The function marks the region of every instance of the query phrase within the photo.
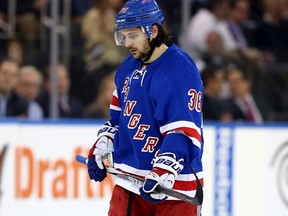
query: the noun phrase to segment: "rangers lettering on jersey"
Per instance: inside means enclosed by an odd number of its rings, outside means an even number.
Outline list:
[[[134,140],[144,140],[146,136],[145,132],[149,130],[150,129],[150,125],[144,124],[139,124],[142,116],[143,115],[134,113],[136,114],[131,115],[137,103],[137,101],[133,101],[127,100],[125,104],[125,108],[124,111],[123,116],[131,116],[129,119],[129,121],[127,127],[130,129],[135,129],[137,126],[137,130],[134,136],[133,137]],[[154,151],[154,147],[157,145],[159,138],[149,136],[146,141],[144,146],[141,151],[144,152],[153,153]]]
[[[132,112],[132,111],[134,108],[137,102],[138,101],[133,101],[127,100],[129,101],[126,101],[124,112],[124,114],[122,115],[126,116],[130,116]]]
[[[124,103],[126,101],[128,96],[129,90],[131,88],[128,87],[129,81],[129,77],[126,77],[124,83],[123,88],[121,93],[124,93]]]

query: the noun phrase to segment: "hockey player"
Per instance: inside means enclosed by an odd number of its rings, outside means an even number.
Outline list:
[[[123,6],[115,20],[115,38],[116,44],[128,48],[131,54],[119,67],[115,77],[115,81],[117,88],[114,92],[110,110],[111,119],[99,130],[95,143],[90,150],[88,157],[88,171],[90,178],[100,182],[107,176],[103,160],[107,155],[113,155],[114,167],[124,172],[142,177],[145,181],[142,187],[127,181],[118,178],[113,191],[108,215],[113,216],[153,216],[196,216],[200,215],[201,207],[168,197],[164,194],[153,191],[159,184],[193,197],[196,189],[196,181],[191,168],[193,167],[203,186],[202,156],[203,150],[202,117],[202,108],[203,88],[199,73],[192,59],[174,44],[168,46],[169,36],[163,25],[164,17],[155,0],[128,0]]]

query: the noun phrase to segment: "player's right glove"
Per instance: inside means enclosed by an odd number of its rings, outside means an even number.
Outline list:
[[[110,164],[113,165],[113,156],[114,146],[113,148],[114,137],[118,130],[118,127],[114,127],[109,123],[111,122],[106,122],[99,130],[97,136],[96,141],[89,151],[88,160],[88,173],[91,180],[99,181],[99,182],[103,181],[106,176],[106,170],[105,166],[103,162],[103,159],[107,158]]]
[[[154,163],[152,171],[145,177],[145,180],[143,185],[140,189],[140,195],[146,200],[150,202],[155,204],[165,200],[169,197],[163,193],[159,193],[155,191],[155,190],[159,184],[160,185],[167,188],[172,188],[175,182],[176,178],[183,168],[183,159],[181,159],[177,160],[175,154],[171,153],[161,153],[154,161]]]

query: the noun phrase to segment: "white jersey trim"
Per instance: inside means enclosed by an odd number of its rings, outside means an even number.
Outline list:
[[[138,176],[142,176],[143,178],[147,175],[149,174],[150,170],[142,170],[136,169],[132,167],[125,164],[122,164],[114,163],[114,167],[128,173],[134,174]],[[194,174],[179,174],[176,179],[176,180],[185,181],[192,181],[196,180]],[[196,174],[199,180],[200,179],[204,177],[204,175],[203,171],[199,171],[201,172],[197,172]]]
[[[151,171],[149,170],[143,170],[137,169],[128,165],[124,164],[122,164],[114,163],[114,167],[117,169],[124,170],[122,171],[130,173],[144,177]]]
[[[194,174],[179,174],[176,179],[176,180],[185,181],[192,181],[196,180],[196,178]],[[201,171],[197,173],[196,174],[199,180],[200,179],[204,177],[203,171]]]
[[[165,126],[160,127],[160,132],[163,134],[174,129],[176,129],[182,127],[186,127],[194,129],[198,132],[199,135],[201,135],[201,131],[200,128],[195,125],[195,123],[187,121],[175,121],[177,122],[173,122],[169,124],[163,125]]]
[[[190,137],[189,137],[192,141],[192,143],[196,146],[201,149],[201,144],[196,138]]]
[[[121,111],[121,108],[114,105],[110,104],[110,109],[116,111]]]
[[[118,99],[118,95],[117,90],[116,88],[113,92],[113,96],[117,97]]]

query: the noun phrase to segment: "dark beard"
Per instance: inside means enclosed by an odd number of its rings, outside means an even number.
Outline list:
[[[138,58],[136,59],[140,59],[144,62],[148,60],[145,59],[147,58],[149,59],[151,55],[150,56],[151,48],[149,43],[143,48],[145,49],[141,52],[140,53]]]
[[[156,39],[152,39],[151,42],[148,37],[148,41],[147,39],[149,46],[149,50],[147,50],[145,58],[142,58],[143,63],[144,62],[147,62],[151,57],[156,47],[155,40]]]

